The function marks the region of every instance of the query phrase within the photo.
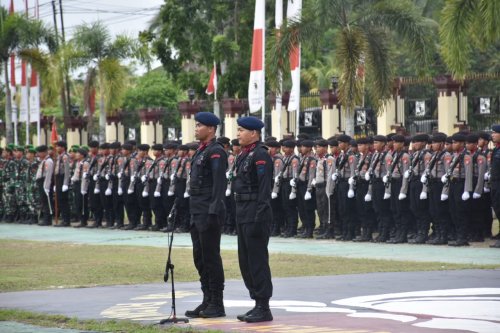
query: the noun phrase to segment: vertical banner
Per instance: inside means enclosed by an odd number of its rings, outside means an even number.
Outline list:
[[[295,44],[292,48],[289,55],[292,85],[288,107],[288,111],[299,111],[300,103],[300,57],[300,44]],[[302,5],[302,0],[288,0],[287,11],[287,19],[289,22],[291,21],[300,19],[301,15]],[[298,117],[297,122],[298,124]]]
[[[264,99],[265,85],[264,59],[265,55],[265,0],[256,0],[255,6],[254,27],[252,49],[251,68],[248,92],[248,99],[250,112],[254,113],[265,107]]]
[[[209,81],[207,85],[206,92],[207,95],[215,94],[214,97],[215,101],[217,98],[217,80],[216,63],[214,62],[213,70],[212,71],[210,76]]]
[[[38,79],[38,75],[35,69],[31,68],[31,83],[29,99],[29,114],[30,122],[39,122],[40,116],[40,93]]]
[[[26,62],[22,59],[21,66],[21,84],[20,99],[19,118],[19,122],[27,122],[28,118],[28,105],[29,101],[27,81],[27,74],[26,76],[27,69]]]

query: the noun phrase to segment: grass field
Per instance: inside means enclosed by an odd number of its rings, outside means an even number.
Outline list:
[[[152,247],[83,245],[55,242],[44,242],[0,240],[0,292],[58,288],[87,287],[103,285],[154,283],[162,282],[165,264],[166,254],[164,250]],[[285,254],[271,254],[270,259],[273,277],[311,276],[379,272],[446,270],[475,268],[490,269],[499,267],[490,265],[451,264],[363,259]],[[199,278],[192,262],[192,254],[190,249],[175,249],[172,259],[175,265],[177,281],[197,281]],[[222,251],[226,279],[241,279],[236,251]]]

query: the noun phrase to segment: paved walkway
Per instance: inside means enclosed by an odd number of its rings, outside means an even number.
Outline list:
[[[477,247],[455,248],[444,246],[418,245],[401,244],[397,245],[389,244],[342,242],[328,240],[323,241],[313,240],[308,240],[272,238],[269,247],[270,252],[344,257],[349,258],[362,258],[415,261],[430,261],[448,263],[460,263],[484,265],[500,265],[500,249],[495,249],[484,247]],[[0,224],[0,239],[11,239],[45,241],[58,241],[74,243],[101,245],[121,245],[166,247],[168,237],[164,233],[141,231],[130,231],[99,229],[83,229],[44,227],[13,224]],[[180,248],[191,248],[191,240],[189,234],[174,234],[174,246]],[[237,250],[236,237],[223,235],[221,245],[221,249],[232,250]]]

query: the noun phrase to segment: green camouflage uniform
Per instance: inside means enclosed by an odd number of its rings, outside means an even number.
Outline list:
[[[37,218],[38,212],[40,208],[40,204],[39,193],[36,182],[36,175],[38,167],[40,163],[39,159],[35,159],[29,166],[28,171],[26,182],[27,186],[27,196],[28,214],[27,212],[28,223],[32,224],[33,223],[38,223]]]
[[[75,221],[79,220],[79,216],[76,210],[75,197],[73,187],[74,187],[73,182],[70,181],[69,186],[68,195],[68,199],[70,207],[71,218],[74,222]],[[71,159],[69,163],[70,165],[70,177],[74,176],[75,169],[77,165],[77,161],[72,159]]]
[[[6,160],[1,157],[0,158],[0,220],[2,220],[4,216],[5,210],[5,202],[3,196],[5,184],[5,178],[4,176],[5,172],[5,167],[7,160]]]
[[[5,217],[8,222],[13,222],[15,215],[17,211],[16,190],[16,181],[17,163],[15,159],[11,159],[6,162],[5,168],[4,181],[5,185],[3,195],[3,201],[5,209]]]
[[[15,186],[15,193],[17,206],[17,210],[16,215],[19,220],[24,221],[26,220],[26,215],[28,211],[28,185],[27,180],[29,172],[29,168],[30,162],[24,157],[17,161],[16,179]]]

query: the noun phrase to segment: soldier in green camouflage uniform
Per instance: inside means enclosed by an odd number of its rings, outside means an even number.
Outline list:
[[[2,148],[0,148],[0,221],[2,221],[3,223],[5,205],[3,200],[4,184],[4,172],[6,161],[5,157],[4,159],[4,154],[6,154],[6,150]]]
[[[13,146],[8,146],[6,150],[7,152],[6,156],[6,160],[4,172],[4,180],[3,182],[4,186],[3,197],[5,220],[8,224],[14,222],[14,219],[17,208],[15,191],[16,163],[13,157]]]
[[[36,182],[36,175],[38,167],[40,162],[38,158],[36,158],[36,150],[31,148],[27,152],[27,158],[29,165],[27,177],[26,181],[27,195],[27,205],[28,207],[26,219],[28,224],[38,224],[38,212],[40,208],[40,202],[39,193]]]
[[[19,222],[25,223],[26,219],[26,214],[28,210],[27,185],[26,181],[28,176],[29,164],[28,160],[24,156],[24,146],[17,146],[14,153],[16,163],[15,180],[14,184],[15,188],[14,197],[15,195],[16,210],[14,214],[14,221]]]

